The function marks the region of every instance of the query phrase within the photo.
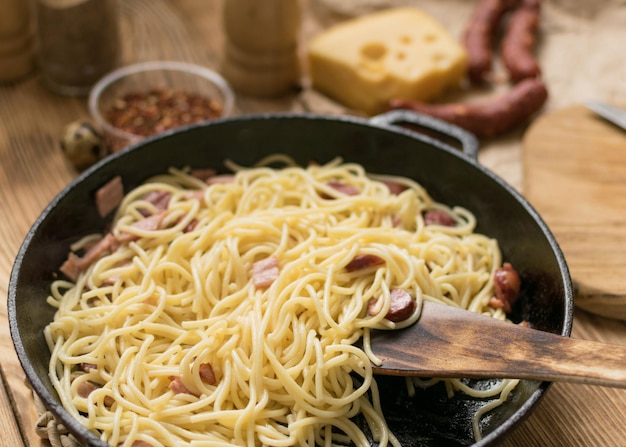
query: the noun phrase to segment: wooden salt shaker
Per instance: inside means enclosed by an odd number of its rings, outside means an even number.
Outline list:
[[[236,91],[243,94],[262,97],[274,97],[288,92],[299,84],[301,72],[298,51],[298,45],[301,17],[300,0],[227,0],[224,2],[223,21],[225,40],[224,55],[222,63],[222,72]]]

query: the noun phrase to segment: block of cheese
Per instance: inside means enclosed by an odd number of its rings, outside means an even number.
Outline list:
[[[401,7],[368,14],[336,25],[313,38],[308,49],[310,77],[313,88],[348,107],[371,115],[382,112],[389,100],[399,98],[423,101],[431,101],[450,87],[459,85],[466,72],[467,56],[463,47],[441,24],[428,14],[416,8]]]

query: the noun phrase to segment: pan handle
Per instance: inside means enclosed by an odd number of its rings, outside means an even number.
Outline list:
[[[460,144],[460,148],[464,154],[477,161],[479,144],[478,140],[474,135],[463,129],[457,126],[436,118],[430,116],[407,110],[393,110],[370,118],[370,122],[376,125],[412,125],[411,130],[420,133],[422,129],[426,131],[435,132],[438,139],[441,140],[441,136],[454,141]]]

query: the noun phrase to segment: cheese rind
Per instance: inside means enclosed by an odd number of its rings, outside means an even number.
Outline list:
[[[438,21],[419,9],[406,7],[386,10],[366,15],[337,25],[321,33],[311,41],[308,51],[310,77],[314,88],[350,108],[373,114],[383,111],[390,100],[400,98],[421,101],[431,101],[452,86],[458,86],[465,75],[467,66],[467,56],[464,49]]]

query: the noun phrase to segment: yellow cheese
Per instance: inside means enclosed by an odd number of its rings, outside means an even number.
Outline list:
[[[463,47],[447,31],[442,25],[429,15],[419,9],[402,7],[369,14],[337,25],[323,32],[311,41],[308,51],[309,65],[311,81],[314,88],[350,108],[373,114],[383,111],[389,100],[399,98],[423,101],[430,101],[452,86],[458,86],[466,71],[467,56]]]

